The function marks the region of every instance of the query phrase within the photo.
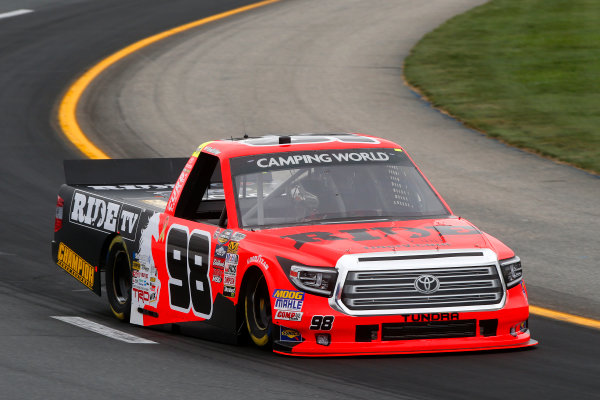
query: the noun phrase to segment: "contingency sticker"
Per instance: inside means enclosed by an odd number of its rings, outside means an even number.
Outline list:
[[[63,243],[61,242],[58,249],[57,264],[67,272],[73,276],[87,287],[93,290],[94,284],[94,276],[95,268]]]
[[[295,342],[301,342],[304,340],[299,332],[293,329],[288,328],[281,325],[280,330],[280,340],[282,341]]]
[[[155,266],[152,254],[152,241],[158,241],[161,236],[161,228],[165,229],[160,224],[160,213],[155,213],[148,221],[147,225],[141,229],[139,246],[136,252],[132,256],[132,294],[130,322],[134,324],[144,325],[143,315],[137,310],[149,307],[157,308],[159,300],[161,283],[158,277],[158,272]]]
[[[237,268],[239,260],[239,256],[237,254],[227,253],[224,264],[223,283],[224,284],[223,291],[223,295],[227,297],[235,297],[236,289],[236,282]]]
[[[274,308],[277,310],[300,311],[302,310],[303,302],[305,293],[304,292],[289,290],[276,289],[273,293],[273,297],[275,298],[275,303]]]

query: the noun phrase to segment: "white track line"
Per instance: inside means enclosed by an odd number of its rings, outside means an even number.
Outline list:
[[[16,10],[0,14],[0,19],[8,18],[17,16],[33,12],[35,10],[27,9],[18,9],[20,10]]]
[[[129,343],[144,344],[156,344],[156,342],[139,337],[102,325],[80,317],[56,316],[52,316],[50,317],[82,328],[114,339]]]

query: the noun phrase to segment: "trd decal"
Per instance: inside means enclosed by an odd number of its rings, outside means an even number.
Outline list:
[[[179,225],[172,225],[167,235],[166,256],[166,264],[169,276],[168,287],[170,307],[175,310],[186,313],[192,310],[194,315],[208,319],[212,314],[212,294],[209,273],[210,234],[206,231],[194,230],[188,235],[187,227]]]
[[[364,228],[345,230],[334,233],[322,231],[308,232],[282,236],[282,238],[288,238],[295,241],[294,248],[299,249],[306,243],[311,243],[341,240],[359,241],[379,240],[384,237],[397,234],[401,231],[409,231],[414,233],[409,238],[421,239],[433,235],[465,235],[480,234],[481,232],[475,228],[468,226],[434,226],[421,228],[401,227],[386,227]]]

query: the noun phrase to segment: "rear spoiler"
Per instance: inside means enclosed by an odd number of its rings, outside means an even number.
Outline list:
[[[142,184],[175,183],[189,158],[145,158],[143,159],[135,159],[65,160],[64,165],[65,178],[68,185],[109,185],[132,184]]]

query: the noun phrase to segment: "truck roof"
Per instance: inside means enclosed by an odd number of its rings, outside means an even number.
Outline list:
[[[358,133],[330,133],[324,134],[304,133],[292,135],[269,135],[263,136],[225,139],[207,142],[200,145],[196,153],[203,152],[217,155],[221,158],[227,158],[261,154],[283,152],[337,149],[376,148],[402,148],[397,144],[385,139]]]

